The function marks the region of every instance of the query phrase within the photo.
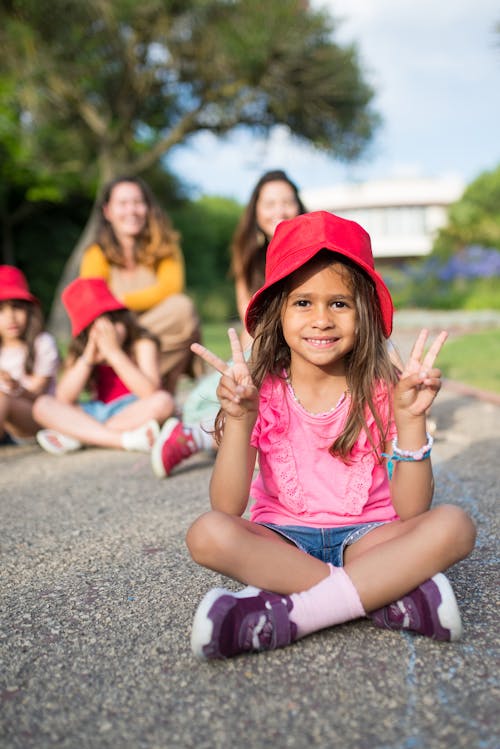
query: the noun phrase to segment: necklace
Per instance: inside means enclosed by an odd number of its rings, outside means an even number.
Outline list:
[[[286,380],[287,387],[293,399],[300,407],[303,410],[307,413],[316,416],[323,416],[331,413],[337,409],[347,396],[349,392],[348,388],[342,393],[339,399],[336,404],[327,410],[322,412],[315,412],[311,411],[304,406],[296,394],[293,387],[290,376],[287,373]]]

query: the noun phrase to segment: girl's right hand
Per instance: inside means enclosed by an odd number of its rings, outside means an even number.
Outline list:
[[[242,418],[248,414],[257,412],[258,404],[258,391],[252,380],[249,369],[244,357],[242,347],[235,330],[231,327],[228,331],[232,354],[232,360],[229,364],[200,344],[196,343],[191,345],[191,350],[223,375],[217,388],[217,396],[224,411],[228,416],[235,418]]]
[[[97,336],[93,325],[89,331],[88,340],[83,353],[83,357],[89,366],[94,366],[102,361],[102,356],[100,353],[97,341]]]

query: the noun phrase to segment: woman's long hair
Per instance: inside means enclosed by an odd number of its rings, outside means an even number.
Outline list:
[[[135,255],[135,261],[139,264],[153,269],[160,260],[166,257],[173,256],[177,258],[182,257],[179,242],[179,233],[173,229],[169,218],[161,208],[146,182],[138,177],[118,177],[107,184],[104,188],[99,201],[99,217],[94,241],[101,247],[106,258],[111,265],[124,266],[124,259],[122,249],[110,223],[104,215],[104,207],[109,202],[113,189],[121,183],[132,183],[138,186],[148,209],[145,226],[141,234],[136,240]]]
[[[350,406],[344,429],[330,448],[330,453],[348,462],[350,453],[363,428],[379,457],[387,438],[387,428],[374,400],[374,390],[378,382],[391,391],[398,378],[398,371],[390,360],[384,335],[380,306],[373,281],[361,268],[342,255],[322,249],[302,270],[312,262],[320,268],[335,265],[352,292],[355,300],[356,314],[355,342],[352,351],[345,357],[347,386],[350,394]],[[291,360],[290,350],[284,338],[281,317],[291,286],[292,275],[268,288],[259,301],[255,316],[258,320],[255,330],[250,363],[250,370],[254,384],[260,388],[265,378],[270,375],[283,379],[289,372]],[[372,413],[379,433],[379,443],[374,445],[366,420],[367,409]],[[216,422],[216,439],[220,440],[223,428],[223,413],[219,412]]]
[[[26,344],[26,355],[24,367],[26,374],[32,374],[35,360],[35,341],[44,328],[43,314],[39,305],[28,300],[15,299],[11,300],[0,301],[0,305],[7,304],[26,310],[27,316],[26,326],[20,337],[22,341]],[[2,344],[0,337],[0,349]]]
[[[264,185],[270,182],[285,182],[292,188],[297,204],[297,214],[304,214],[306,210],[299,196],[298,189],[283,170],[273,170],[265,173],[258,181],[252,193],[249,201],[234,233],[231,245],[231,270],[234,277],[243,279],[247,288],[253,293],[259,289],[264,283],[266,253],[270,238],[266,237],[258,225],[256,218],[256,208],[260,193]]]

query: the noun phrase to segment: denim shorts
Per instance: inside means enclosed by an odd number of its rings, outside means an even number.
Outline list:
[[[137,396],[133,394],[126,394],[107,403],[97,400],[79,403],[80,407],[90,416],[97,421],[101,423],[107,422],[111,417],[116,415],[122,411],[127,406],[138,400]]]
[[[343,556],[345,548],[354,543],[378,526],[384,525],[386,521],[380,521],[347,526],[327,528],[316,528],[304,526],[281,526],[270,523],[258,523],[276,532],[293,543],[301,550],[322,561],[337,567],[343,567]]]

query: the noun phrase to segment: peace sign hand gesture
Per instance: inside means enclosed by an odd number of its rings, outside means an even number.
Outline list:
[[[410,357],[403,370],[401,378],[394,391],[394,406],[395,414],[402,416],[406,414],[411,417],[420,416],[430,407],[441,387],[441,371],[433,366],[438,354],[447,338],[447,332],[441,331],[424,356],[424,349],[428,334],[427,329],[422,329],[419,334],[411,352]]]
[[[242,347],[236,332],[233,328],[228,328],[228,336],[230,341],[232,354],[232,362],[228,363],[200,344],[194,342],[191,346],[191,350],[222,374],[217,390],[217,396],[223,409],[228,416],[235,418],[242,418],[250,414],[256,415],[258,404],[258,391],[252,380],[249,369],[244,357]]]

